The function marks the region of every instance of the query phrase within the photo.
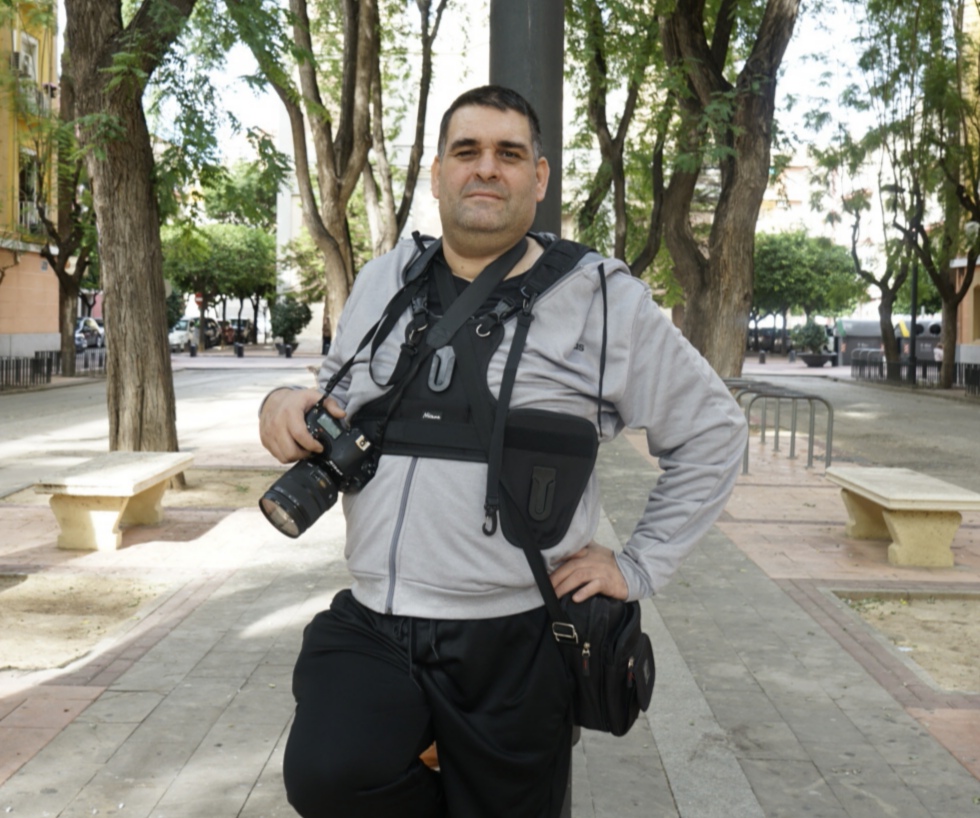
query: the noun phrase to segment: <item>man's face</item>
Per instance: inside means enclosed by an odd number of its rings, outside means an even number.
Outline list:
[[[466,106],[454,112],[448,127],[445,154],[435,159],[432,169],[432,193],[438,199],[444,238],[461,251],[468,247],[504,250],[516,243],[532,225],[537,205],[545,196],[549,172],[545,158],[534,159],[529,123],[524,116],[514,111],[500,111],[492,107]]]

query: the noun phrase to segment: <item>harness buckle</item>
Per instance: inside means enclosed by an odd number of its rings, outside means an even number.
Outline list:
[[[524,299],[522,308],[524,315],[530,315],[534,305],[538,296],[538,292],[528,292],[526,287],[521,289],[521,294],[523,295]]]
[[[505,298],[497,302],[493,310],[481,318],[476,329],[476,333],[479,337],[484,338],[489,336],[497,325],[502,323],[514,307],[513,303],[509,300]],[[485,329],[485,322],[489,322],[488,326]]]
[[[403,350],[407,346],[411,346],[413,353],[417,348],[419,342],[426,329],[429,327],[427,322],[420,325],[416,324],[409,325],[406,330],[406,342],[402,346]]]
[[[559,622],[552,622],[552,632],[555,639],[559,643],[564,641],[573,644],[578,644],[579,640],[575,626],[571,623]]]

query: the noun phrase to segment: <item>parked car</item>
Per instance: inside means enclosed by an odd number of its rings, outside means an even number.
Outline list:
[[[98,348],[104,346],[104,331],[102,327],[93,317],[82,317],[77,319],[76,330],[76,337],[80,332],[85,339],[86,347],[94,347]]]
[[[189,349],[190,343],[199,344],[198,331],[199,318],[186,316],[180,319],[168,335],[168,343],[171,351],[177,351]],[[219,341],[221,329],[219,325],[215,319],[206,317],[204,326],[205,332],[205,349],[216,345]]]
[[[227,345],[235,342],[246,343],[250,342],[252,330],[252,321],[249,319],[239,319],[235,318],[221,322],[224,341]]]
[[[84,333],[80,331],[76,331],[74,334],[74,341],[76,354],[83,352],[89,347]]]

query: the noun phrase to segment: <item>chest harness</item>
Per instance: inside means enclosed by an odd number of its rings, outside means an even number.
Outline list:
[[[484,534],[494,535],[499,521],[506,539],[521,547],[532,541],[540,550],[557,544],[566,532],[591,475],[597,450],[606,350],[606,282],[603,268],[599,273],[603,302],[603,325],[597,400],[597,423],[578,416],[537,409],[509,410],[510,399],[537,298],[594,251],[584,245],[547,236],[535,236],[546,249],[528,273],[503,280],[527,250],[526,238],[497,259],[461,291],[440,253],[441,241],[427,243],[415,233],[420,252],[403,271],[404,286],[392,297],[378,322],[366,334],[355,353],[327,383],[328,395],[348,372],[358,354],[370,344],[369,371],[374,382],[389,391],[362,407],[353,421],[383,453],[488,463]],[[412,312],[391,377],[382,383],[374,376],[374,356],[407,309]],[[498,398],[493,397],[487,382],[488,364],[504,338],[506,321],[516,320],[515,334],[507,357]]]

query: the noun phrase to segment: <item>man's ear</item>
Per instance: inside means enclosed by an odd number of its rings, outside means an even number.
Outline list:
[[[435,199],[439,199],[439,179],[440,161],[438,155],[433,160],[430,173],[430,187],[432,194]]]
[[[550,174],[550,167],[545,157],[541,157],[537,161],[535,169],[536,177],[536,185],[535,189],[536,195],[536,201],[540,203],[545,197]]]

